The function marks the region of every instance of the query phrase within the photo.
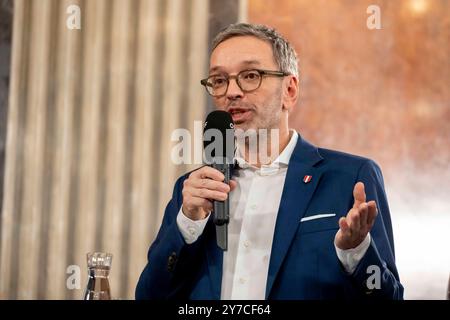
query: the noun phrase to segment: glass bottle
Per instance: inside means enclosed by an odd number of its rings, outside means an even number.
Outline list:
[[[447,300],[450,300],[450,275],[449,273],[449,277],[447,289]]]
[[[88,281],[86,289],[84,296],[84,300],[111,300],[110,286],[108,277],[111,268],[112,258],[112,254],[108,253],[100,252],[91,252],[87,254],[88,274]]]

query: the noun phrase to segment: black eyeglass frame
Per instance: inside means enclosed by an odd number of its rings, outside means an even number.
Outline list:
[[[226,88],[223,94],[219,95],[214,95],[208,90],[208,86],[211,87],[208,83],[208,79],[215,77],[221,74],[211,75],[207,78],[199,80],[200,82],[205,88],[208,94],[216,98],[225,96],[228,90],[230,79],[236,79],[237,84],[242,91],[246,93],[251,92],[257,90],[261,86],[262,82],[264,76],[268,76],[283,77],[291,75],[291,74],[287,72],[270,70],[258,69],[247,69],[241,71],[235,75],[231,76],[224,74],[222,75],[226,78],[227,82]],[[239,81],[239,75],[245,72],[249,72],[250,71],[254,71],[258,72],[260,76],[260,80],[258,86],[254,89],[248,90],[244,90],[241,85]]]

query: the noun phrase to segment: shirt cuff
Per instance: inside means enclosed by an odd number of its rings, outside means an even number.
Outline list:
[[[207,223],[209,215],[205,218],[201,220],[192,220],[184,215],[181,207],[176,218],[177,225],[184,239],[187,244],[191,244],[195,242],[202,233]]]
[[[364,256],[368,249],[370,245],[371,239],[370,233],[368,233],[365,239],[356,247],[351,249],[343,250],[339,248],[335,245],[336,252],[339,259],[345,270],[349,274],[353,274],[358,264]]]

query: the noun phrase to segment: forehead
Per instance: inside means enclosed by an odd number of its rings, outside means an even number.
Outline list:
[[[245,67],[272,68],[276,67],[271,44],[267,41],[262,40],[252,36],[238,36],[226,40],[220,43],[213,51],[210,58],[210,72],[217,71],[236,72]]]

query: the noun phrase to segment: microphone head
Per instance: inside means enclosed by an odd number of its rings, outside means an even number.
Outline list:
[[[234,123],[230,114],[225,111],[216,110],[209,113],[204,124],[203,139],[205,161],[207,164],[222,163],[233,164],[234,162],[235,143],[234,134]]]

